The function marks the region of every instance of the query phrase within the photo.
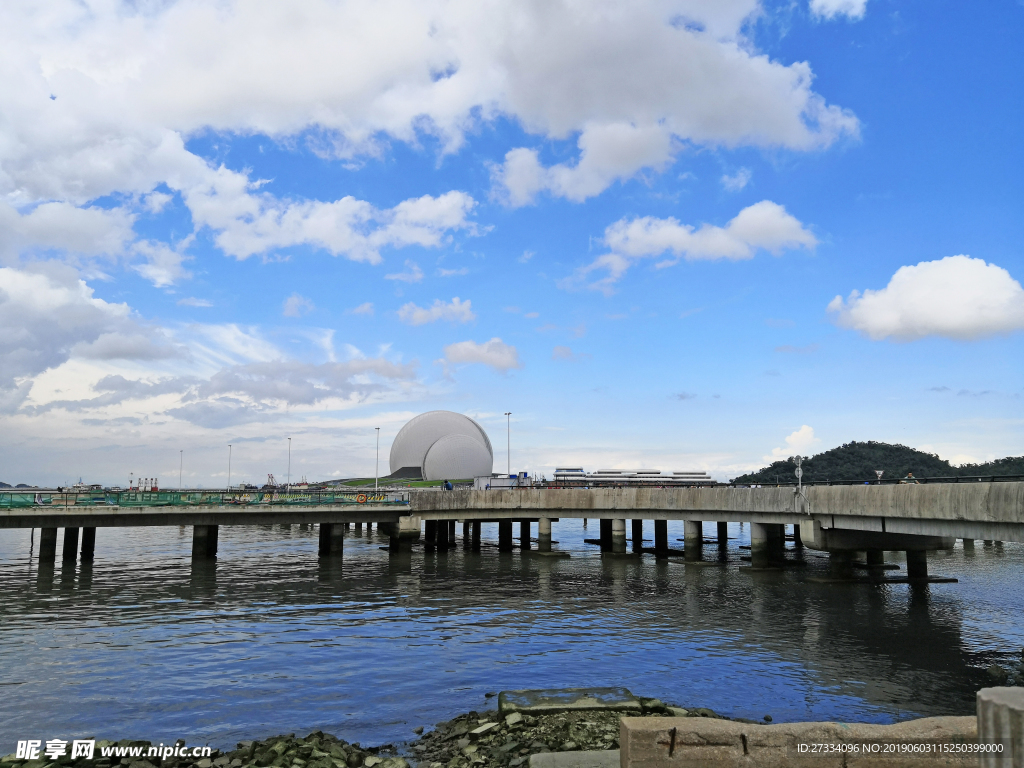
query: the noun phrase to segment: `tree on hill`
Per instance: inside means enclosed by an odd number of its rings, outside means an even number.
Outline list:
[[[982,464],[972,464],[956,467],[935,455],[904,446],[871,441],[851,442],[809,458],[803,458],[804,482],[847,481],[873,481],[877,479],[876,470],[883,470],[883,479],[901,479],[911,472],[916,477],[935,477],[993,475],[1024,475],[1024,457],[1010,457]],[[736,477],[733,482],[741,484],[795,483],[795,456],[784,460],[777,461],[759,471]]]

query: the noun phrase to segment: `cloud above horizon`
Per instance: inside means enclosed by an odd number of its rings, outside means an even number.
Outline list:
[[[859,331],[873,340],[913,341],[932,336],[964,341],[1024,330],[1024,287],[1005,269],[964,254],[899,268],[884,289],[853,290],[846,299],[836,296],[827,307],[838,325]]]

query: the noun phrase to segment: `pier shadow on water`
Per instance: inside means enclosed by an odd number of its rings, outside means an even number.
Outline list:
[[[988,683],[984,667],[1024,647],[1024,599],[1019,588],[1024,550],[1017,544],[940,553],[931,560],[933,573],[958,577],[960,584],[821,584],[808,579],[827,571],[827,559],[812,551],[788,553],[807,566],[769,573],[740,573],[746,531],[733,524],[724,567],[692,567],[676,559],[600,557],[579,521],[564,520],[556,525],[557,548],[572,552],[571,560],[498,552],[485,525],[483,551],[414,552],[391,557],[378,533],[349,533],[343,554],[318,560],[315,526],[221,528],[218,559],[191,561],[189,528],[100,529],[94,562],[41,566],[29,553],[29,532],[0,531],[0,735],[16,738],[128,737],[226,746],[239,739],[320,729],[366,744],[406,740],[414,727],[494,705],[484,694],[502,689],[617,685],[682,706],[707,706],[728,715],[789,721],[829,719],[889,722],[917,715],[970,714],[976,689]],[[704,556],[717,559],[718,547],[707,544]]]

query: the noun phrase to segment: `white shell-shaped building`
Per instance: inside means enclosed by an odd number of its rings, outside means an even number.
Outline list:
[[[491,474],[493,469],[493,450],[489,439],[482,427],[469,417],[449,411],[431,411],[415,417],[400,430],[391,447],[389,465],[393,476],[399,473],[403,476],[413,475],[412,469],[418,469],[421,477],[426,480],[467,479]]]

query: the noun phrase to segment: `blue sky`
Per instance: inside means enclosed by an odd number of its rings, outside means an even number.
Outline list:
[[[383,470],[391,440],[407,419],[424,410],[451,409],[478,418],[494,442],[496,470],[506,467],[504,412],[511,411],[512,468],[551,473],[555,465],[706,470],[722,480],[798,451],[808,455],[854,439],[901,442],[961,463],[1024,453],[1020,383],[1024,299],[1022,154],[1024,4],[1005,0],[982,3],[844,0],[613,3],[305,2],[289,4],[227,0],[218,6],[186,1],[147,5],[106,2],[5,3],[0,12],[4,75],[0,91],[0,255],[0,479],[10,482],[126,481],[130,472],[176,484],[180,458],[186,485],[223,485],[232,443],[233,481],[283,477],[292,436],[292,478],[372,475],[375,427],[379,427]]]

